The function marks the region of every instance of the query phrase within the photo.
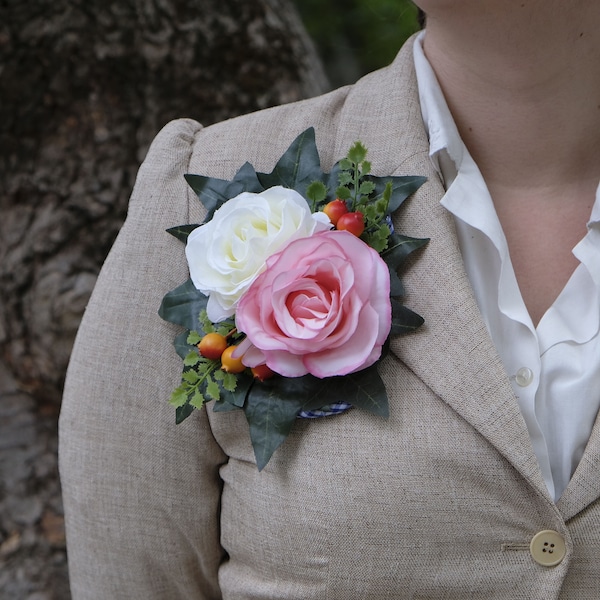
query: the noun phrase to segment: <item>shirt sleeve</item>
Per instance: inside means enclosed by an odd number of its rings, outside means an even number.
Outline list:
[[[103,267],[79,331],[67,375],[60,421],[60,466],[64,501],[71,586],[74,600],[216,599],[221,596],[216,575],[224,554],[219,542],[219,508],[222,485],[218,469],[227,459],[211,434],[205,411],[197,411],[183,423],[176,426],[174,410],[167,402],[172,390],[179,382],[182,364],[171,343],[180,329],[159,319],[157,311],[164,294],[188,278],[182,243],[165,232],[167,228],[189,222],[190,193],[183,176],[188,170],[191,152],[203,128],[192,120],[180,120],[167,125],[153,143],[138,175],[125,223]]]

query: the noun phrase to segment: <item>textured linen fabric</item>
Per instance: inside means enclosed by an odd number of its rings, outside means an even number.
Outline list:
[[[557,501],[565,489],[582,456],[600,406],[600,193],[599,189],[592,211],[587,234],[573,250],[580,263],[559,295],[535,328],[523,300],[510,258],[508,245],[487,186],[479,169],[462,141],[435,75],[425,56],[422,46],[424,31],[414,42],[414,54],[421,109],[430,141],[430,155],[444,181],[446,193],[440,202],[456,217],[457,234],[467,274],[489,333],[502,360],[523,414],[540,467],[551,496]],[[517,377],[523,369],[530,369],[530,378],[524,382]]]
[[[68,374],[60,423],[60,462],[65,508],[70,572],[74,600],[236,599],[354,599],[533,600],[597,598],[600,587],[600,432],[596,425],[578,469],[557,505],[549,496],[510,384],[481,317],[465,273],[451,215],[439,203],[444,191],[428,158],[428,142],[422,124],[409,42],[392,66],[323,97],[235,119],[204,129],[190,120],[171,123],[158,135],[141,169],[126,222],[103,269],[80,329]],[[357,138],[368,146],[376,175],[421,174],[430,179],[394,216],[395,230],[432,240],[410,263],[404,276],[407,304],[426,317],[426,324],[413,335],[392,339],[391,351],[381,366],[391,405],[388,421],[354,409],[338,416],[298,420],[289,437],[260,474],[256,468],[244,414],[199,411],[177,427],[167,398],[179,379],[181,364],[171,345],[178,328],[162,322],[155,313],[163,295],[187,278],[182,244],[163,232],[167,227],[202,220],[200,204],[183,181],[185,171],[229,178],[246,160],[268,172],[296,135],[314,125],[323,166],[328,171]],[[546,569],[532,560],[528,547],[533,535],[545,528],[564,536],[568,553],[558,566]]]

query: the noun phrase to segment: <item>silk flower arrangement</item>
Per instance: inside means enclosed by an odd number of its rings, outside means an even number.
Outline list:
[[[164,320],[183,326],[186,330],[175,338],[175,349],[183,360],[182,381],[169,398],[179,423],[210,400],[214,400],[213,411],[243,410],[249,424],[250,435],[259,471],[263,468],[290,431],[296,418],[335,414],[352,406],[386,418],[389,412],[387,394],[376,365],[386,354],[389,336],[407,333],[421,326],[423,319],[400,302],[403,289],[397,270],[407,256],[428,241],[393,233],[390,215],[425,182],[424,176],[373,177],[366,148],[357,141],[345,156],[329,173],[322,172],[313,127],[299,135],[269,173],[259,173],[247,162],[230,181],[198,175],[184,176],[208,212],[204,223],[174,227],[167,231],[185,243],[190,280],[165,295],[158,313]]]

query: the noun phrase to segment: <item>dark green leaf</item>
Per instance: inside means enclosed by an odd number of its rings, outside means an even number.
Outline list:
[[[242,192],[257,193],[264,191],[265,187],[262,185],[254,168],[249,162],[246,162],[238,171],[232,180],[230,188],[227,193],[231,194],[228,199],[230,199]]]
[[[194,409],[195,408],[188,403],[176,409],[176,424],[179,424],[185,420],[189,416],[190,416]]]
[[[312,182],[323,179],[323,174],[320,167],[320,160],[316,145],[314,128],[311,127],[299,135],[292,143],[280,159],[271,173],[258,173],[258,178],[263,188],[269,188],[275,186],[281,186],[293,189],[306,198],[306,189]]]
[[[405,293],[405,289],[403,284],[395,269],[389,269],[390,277],[390,296],[403,296]]]
[[[199,326],[198,319],[201,311],[206,309],[208,298],[195,288],[190,278],[190,280],[165,295],[158,312],[159,316],[165,320],[182,326],[190,330],[197,330]]]
[[[375,366],[347,376],[319,379],[309,375],[297,378],[274,377],[263,382],[257,382],[251,389],[244,409],[250,428],[251,438],[259,470],[265,466],[275,450],[281,445],[289,433],[299,410],[314,410],[333,403],[349,402],[357,407],[377,415],[388,416],[387,397],[383,383]]]
[[[166,231],[181,241],[186,243],[189,235],[193,230],[200,226],[199,224],[192,224],[188,225],[183,225],[167,229]]]
[[[254,382],[254,378],[245,372],[244,372],[236,376],[230,374],[226,375],[222,390],[222,397],[227,399],[229,403],[239,408],[243,408],[249,391],[252,387]],[[235,385],[232,385],[231,377],[235,377]]]
[[[401,335],[412,332],[423,324],[424,320],[421,316],[409,309],[393,298],[391,299],[392,309],[392,318],[391,335]]]
[[[319,392],[322,399],[328,398],[327,403],[342,402],[348,402],[356,407],[376,415],[387,417],[389,413],[387,395],[384,384],[377,370],[378,366],[374,365],[366,369],[341,377],[334,377],[323,380],[324,386]]]
[[[189,331],[185,331],[175,337],[174,342],[174,346],[177,353],[183,360],[193,351],[198,349],[194,346],[187,343],[188,335]]]
[[[407,256],[415,250],[423,246],[429,241],[428,238],[418,239],[394,233],[390,236],[388,248],[381,254],[383,259],[391,270],[396,270],[401,264]]]
[[[225,202],[230,199],[227,192],[231,182],[215,178],[200,175],[190,174],[185,174],[184,176],[187,182],[196,194],[206,209],[211,218],[217,208]]]
[[[388,210],[390,214],[399,208],[402,203],[425,183],[427,179],[421,176],[376,177],[370,175],[365,177],[366,180],[371,181],[375,184],[375,196],[381,196],[385,193],[385,189],[388,183],[392,184]]]
[[[286,438],[299,411],[303,409],[308,410],[319,408],[327,403],[320,393],[327,380],[322,380],[308,375],[303,377],[294,378],[274,377],[263,382],[255,382],[248,395],[244,409],[250,428],[251,438],[259,470],[265,466],[273,453]]]
[[[207,215],[205,222],[211,219],[217,209],[226,202],[243,192],[259,193],[265,189],[259,181],[256,172],[250,163],[245,163],[237,172],[232,181],[228,181],[216,178],[192,174],[187,174],[184,176],[187,182],[197,195],[207,211]]]
[[[280,392],[277,385],[268,384],[273,381],[283,381],[283,378],[274,378],[259,385],[254,385],[248,397],[244,409],[250,428],[250,435],[257,463],[258,469],[262,470],[269,460],[274,452],[283,442],[289,433],[303,402],[300,397],[287,397]]]
[[[222,397],[219,401],[215,402],[213,406],[213,412],[230,412],[234,410],[240,410],[240,407],[236,406],[228,401],[227,399]]]

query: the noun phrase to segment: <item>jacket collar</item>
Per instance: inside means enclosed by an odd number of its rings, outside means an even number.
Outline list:
[[[500,452],[546,501],[554,506],[540,472],[527,429],[503,366],[482,319],[465,272],[452,217],[439,203],[445,192],[429,158],[429,144],[422,122],[412,55],[412,43],[410,39],[391,66],[364,78],[354,85],[344,103],[335,155],[340,157],[354,140],[359,139],[368,147],[377,175],[425,175],[429,181],[393,216],[396,230],[411,236],[431,238],[402,276],[408,293],[404,303],[424,316],[426,324],[415,333],[392,340],[391,351],[413,371],[429,388],[467,421]]]

